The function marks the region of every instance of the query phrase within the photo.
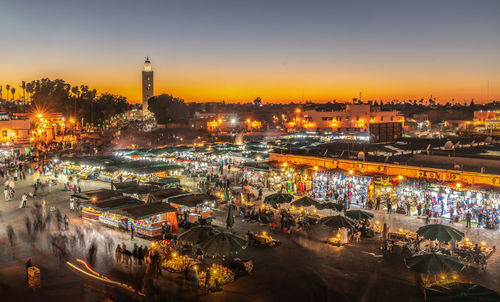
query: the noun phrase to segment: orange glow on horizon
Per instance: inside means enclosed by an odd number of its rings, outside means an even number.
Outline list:
[[[336,100],[340,102],[352,102],[353,98],[359,97],[360,89],[363,94],[363,100],[379,100],[390,101],[394,99],[401,100],[418,100],[422,98],[427,102],[431,95],[442,103],[455,99],[456,103],[469,103],[472,98],[476,104],[487,102],[483,78],[464,78],[463,73],[442,72],[430,75],[421,71],[398,70],[399,74],[388,71],[375,71],[362,75],[353,70],[340,70],[332,74],[331,71],[304,66],[304,70],[311,72],[306,82],[300,72],[291,73],[283,71],[277,71],[266,68],[262,70],[251,67],[237,71],[228,68],[219,70],[201,71],[192,66],[186,66],[181,70],[162,69],[154,66],[155,95],[166,93],[182,98],[187,102],[251,102],[257,97],[261,97],[263,103],[298,103],[302,101],[325,102]],[[32,73],[15,70],[11,73],[7,72],[12,68],[5,67],[5,72],[0,75],[0,83],[18,86],[22,80],[29,81],[47,77],[53,79],[61,78],[71,85],[87,85],[101,93],[108,93],[126,96],[130,103],[140,103],[142,99],[140,72],[141,68],[134,64],[126,66],[113,66],[97,74],[87,66],[76,64],[64,72]],[[489,85],[489,102],[500,98],[500,86]],[[492,84],[496,76],[488,75]],[[21,96],[22,90],[17,88],[16,95]]]

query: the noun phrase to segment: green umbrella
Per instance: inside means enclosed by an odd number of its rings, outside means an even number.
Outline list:
[[[272,194],[265,197],[264,202],[265,204],[269,204],[273,206],[278,205],[276,204],[289,203],[293,198],[294,197],[290,194],[282,193],[274,193],[276,194]]]
[[[214,257],[216,256],[220,256],[224,257],[233,254],[237,253],[243,249],[245,249],[247,245],[247,241],[246,239],[230,233],[226,232],[222,232],[211,236],[200,244],[200,248],[205,255]]]
[[[348,210],[350,211],[346,211],[345,216],[346,216],[353,219],[361,220],[373,218],[374,216],[373,214],[365,211],[359,210]]]
[[[261,223],[263,224],[267,224],[273,222],[273,218],[269,216],[262,213],[259,213],[258,216],[257,220]]]
[[[330,209],[336,211],[342,211],[343,209],[343,205],[341,204],[329,202],[325,202],[327,203],[320,203],[318,207],[318,209],[322,210],[323,209]]]
[[[224,201],[227,202],[230,200],[229,191],[228,187],[225,187],[224,194]]]
[[[466,301],[487,302],[500,301],[500,294],[494,291],[480,285],[474,284],[456,282],[443,285],[435,284],[425,288],[424,293],[426,300],[430,302],[439,301],[451,301],[449,302],[460,301],[464,302]]]
[[[412,270],[418,273],[435,275],[438,274],[446,274],[455,273],[459,272],[465,268],[465,265],[461,263],[457,257],[448,255],[433,253],[420,255],[407,257],[406,256],[405,261],[406,265]]]
[[[227,229],[231,228],[234,224],[234,218],[232,214],[232,210],[233,206],[231,205],[229,205],[228,210],[226,221],[226,227]]]
[[[206,193],[205,182],[206,181],[202,181],[201,184],[201,193],[204,194]]]
[[[291,205],[297,207],[307,207],[312,206],[317,207],[321,204],[314,199],[306,196],[295,200],[291,202]]]
[[[356,222],[353,220],[347,217],[341,215],[338,215],[334,216],[328,216],[321,219],[320,218],[320,223],[321,223],[327,226],[335,228],[339,228],[344,227],[352,229],[356,227]]]
[[[457,230],[449,226],[440,224],[432,224],[430,225],[426,225],[418,229],[416,233],[421,236],[427,239],[432,240],[437,240],[441,242],[448,242],[452,240],[459,241],[465,236],[463,232]]]
[[[199,244],[210,237],[211,236],[220,233],[221,231],[211,226],[197,226],[199,227],[194,227],[183,233],[178,236],[178,240],[182,243],[187,244]]]

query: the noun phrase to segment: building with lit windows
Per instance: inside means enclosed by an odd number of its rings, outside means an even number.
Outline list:
[[[479,127],[484,126],[485,129],[500,129],[500,110],[483,110],[479,111],[474,111],[474,116],[473,121],[475,126]]]
[[[2,146],[26,144],[30,144],[30,120],[27,118],[16,117],[10,116],[4,112],[0,112],[0,141]]]
[[[47,143],[52,142],[72,142],[76,141],[76,132],[78,129],[78,123],[72,118],[67,119],[60,113],[37,113],[32,119],[33,123],[32,127],[30,140],[33,142],[43,142]]]
[[[321,111],[316,109],[310,110],[306,110],[297,115],[296,120],[294,124],[304,125],[304,128],[311,130],[339,132],[349,133],[362,132],[368,133],[373,136],[373,141],[377,142],[382,141],[391,141],[401,136],[402,132],[402,128],[404,121],[404,116],[396,111],[382,111],[377,107],[373,107],[369,104],[347,104],[345,110],[341,111]]]

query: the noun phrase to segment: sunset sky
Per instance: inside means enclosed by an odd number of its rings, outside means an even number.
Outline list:
[[[363,99],[401,99],[428,98],[431,94],[440,100],[474,101],[500,100],[500,0],[421,0],[417,1],[395,0],[386,1],[288,0],[284,1],[262,0],[245,1],[233,0],[160,0],[154,1],[104,0],[66,1],[52,0],[1,0],[0,5],[0,85],[19,85],[22,80],[30,81],[44,77],[61,78],[72,84],[85,84],[102,92],[109,92],[126,96],[131,102],[141,99],[140,73],[145,56],[150,56],[155,74],[155,94],[169,93],[189,101],[250,101],[259,95],[264,102],[348,100],[363,94]]]

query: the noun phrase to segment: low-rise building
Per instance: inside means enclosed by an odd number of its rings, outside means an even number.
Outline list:
[[[22,145],[30,143],[30,121],[28,118],[18,117],[11,116],[4,112],[0,112],[0,142],[4,145]]]
[[[377,107],[373,107],[369,104],[348,104],[345,110],[340,111],[306,110],[301,114],[300,110],[296,111],[297,116],[288,123],[288,128],[291,129],[303,128],[308,130],[325,131],[348,133],[369,133],[372,137],[372,141],[378,142],[385,141],[391,141],[401,136],[404,120],[404,116],[396,111],[382,111]]]
[[[500,110],[481,110],[479,111],[474,111],[474,125],[478,127],[484,126],[484,128],[489,129],[500,129]]]
[[[369,132],[370,127],[368,126],[372,123],[390,123],[395,122],[404,123],[404,116],[395,111],[382,111],[378,110],[378,107],[372,107],[368,104],[349,104],[344,111],[329,111],[307,110],[302,113],[306,124],[312,124],[307,127],[322,131],[347,132]]]

